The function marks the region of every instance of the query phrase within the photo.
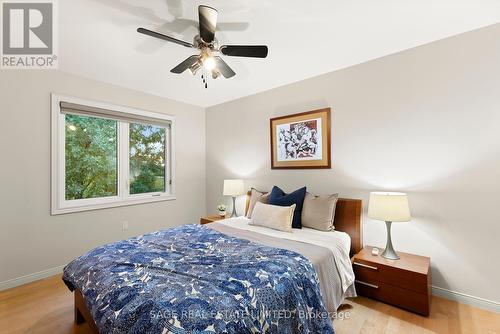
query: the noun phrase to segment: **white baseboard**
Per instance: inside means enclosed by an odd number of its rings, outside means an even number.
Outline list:
[[[0,291],[12,288],[38,280],[42,279],[62,273],[64,265],[57,267],[38,272],[30,274],[16,278],[0,282]]]
[[[500,313],[500,302],[493,301],[485,299],[454,291],[435,286],[432,286],[432,293],[433,295],[451,300],[483,309],[494,312]]]

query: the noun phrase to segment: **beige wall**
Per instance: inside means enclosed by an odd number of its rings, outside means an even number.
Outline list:
[[[98,245],[170,226],[198,222],[199,217],[205,210],[205,111],[201,108],[85,79],[57,71],[5,71],[0,72],[0,157],[0,282],[63,265],[75,257]],[[70,95],[88,99],[112,103],[169,114],[176,116],[176,163],[177,200],[55,216],[50,216],[50,92]],[[128,221],[129,231],[122,232],[122,221]]]
[[[393,241],[397,250],[431,256],[433,285],[500,303],[500,263],[498,259],[500,233],[500,77],[500,26],[496,25],[290,85],[207,109],[207,211],[214,213],[221,200],[223,178],[242,177],[248,185],[269,190],[275,183],[290,191],[305,184],[312,193],[328,193],[337,192],[346,197],[362,198],[366,209],[369,191],[383,189],[409,192],[414,219],[410,224],[393,224]],[[319,108],[332,107],[333,168],[329,170],[270,170],[269,118]],[[364,244],[381,246],[385,245],[385,224],[364,217]]]

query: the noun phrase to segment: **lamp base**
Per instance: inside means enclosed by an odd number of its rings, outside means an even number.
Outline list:
[[[233,202],[233,208],[232,213],[230,217],[233,218],[237,217],[236,208],[236,203],[235,205],[236,197],[233,196],[232,198]]]
[[[392,222],[388,221],[386,221],[387,234],[387,238],[386,247],[381,256],[387,259],[396,260],[400,259],[393,247],[392,243],[391,232],[391,226]]]

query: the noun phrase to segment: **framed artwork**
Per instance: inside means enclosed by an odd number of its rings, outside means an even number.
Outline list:
[[[330,108],[316,110],[284,116],[270,119],[271,155],[271,169],[318,169],[322,168],[327,169],[331,168],[331,131],[330,116],[331,112]]]

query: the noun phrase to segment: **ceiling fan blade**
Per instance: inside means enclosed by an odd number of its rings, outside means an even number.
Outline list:
[[[229,56],[250,57],[262,58],[266,58],[268,54],[268,47],[264,45],[224,45],[220,47],[220,52],[225,55]]]
[[[194,47],[194,45],[190,43],[171,37],[154,31],[143,28],[138,28],[136,32],[157,38],[171,42],[182,45],[186,47]]]
[[[213,58],[215,62],[216,66],[216,69],[226,78],[230,78],[234,76],[236,74],[222,58],[218,56],[214,56]]]
[[[192,55],[186,59],[178,65],[169,71],[173,73],[179,74],[183,72],[190,67],[195,64],[199,61],[199,56],[197,55]]]
[[[198,7],[199,15],[199,30],[201,39],[206,43],[212,43],[214,40],[218,14],[217,10],[211,7],[205,5],[201,5]]]

